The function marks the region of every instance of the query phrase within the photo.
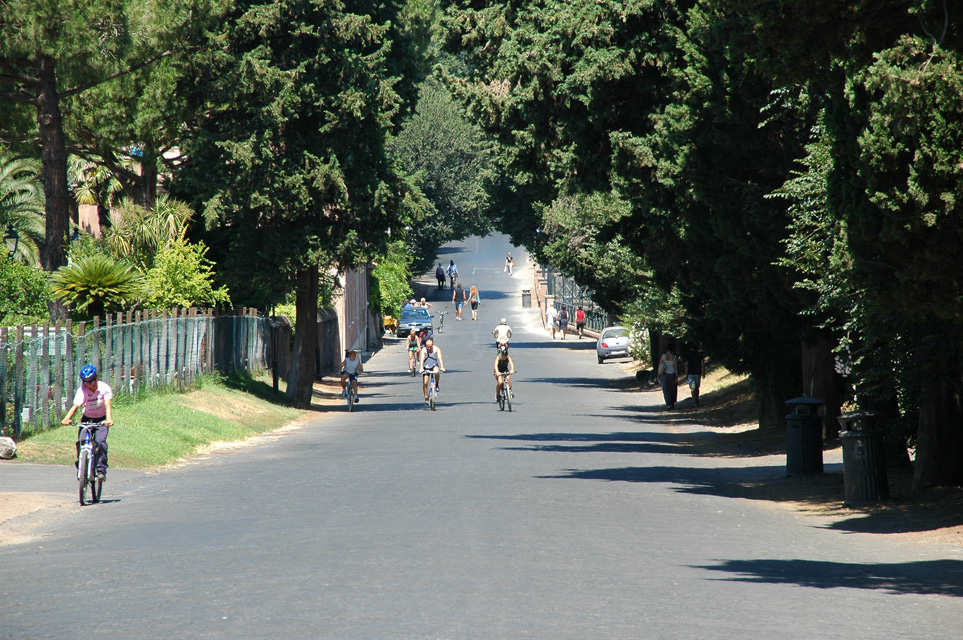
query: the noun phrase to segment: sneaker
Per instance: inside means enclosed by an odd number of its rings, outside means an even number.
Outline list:
[[[429,406],[429,402],[428,398],[425,398],[424,402],[425,406]]]
[[[495,401],[496,403],[500,401],[501,400],[500,395],[496,394],[496,397]]]
[[[356,396],[354,398],[354,403],[358,403],[359,402],[359,398],[360,397]]]
[[[106,477],[106,473],[102,471],[98,471],[96,474],[96,479],[100,481],[105,481]]]

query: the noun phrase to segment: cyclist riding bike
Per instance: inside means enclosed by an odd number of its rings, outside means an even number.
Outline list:
[[[495,401],[498,402],[503,385],[507,382],[509,386],[509,391],[511,388],[511,375],[515,372],[514,363],[508,352],[508,345],[501,345],[496,356],[494,366],[494,375],[496,379],[496,392]]]
[[[107,439],[109,428],[113,425],[112,414],[112,389],[107,383],[97,380],[97,368],[90,363],[81,368],[80,377],[82,383],[76,393],[73,403],[61,423],[68,426],[79,407],[84,407],[81,423],[95,423],[91,428],[92,437],[96,443],[95,459],[96,477],[100,480],[105,480],[108,463],[108,455]],[[79,439],[81,427],[78,431],[78,439],[76,444],[78,459],[80,448]]]
[[[507,318],[501,318],[499,325],[496,326],[492,333],[495,339],[496,347],[503,345],[508,346],[512,333],[511,329],[507,322]]]
[[[409,372],[413,371],[418,358],[418,353],[421,347],[421,340],[420,333],[413,331],[408,333],[406,345],[408,354],[409,368]]]
[[[435,372],[435,386],[436,390],[440,391],[440,373],[445,371],[441,349],[435,346],[432,338],[428,337],[425,341],[424,345],[421,349],[419,358],[420,370],[423,375],[423,391],[426,407],[428,404],[428,392],[429,374]]]
[[[346,397],[347,391],[347,384],[350,381],[355,404],[359,401],[358,394],[358,373],[363,372],[363,368],[362,363],[357,351],[353,350],[347,350],[345,359],[341,362],[341,377],[342,395]]]

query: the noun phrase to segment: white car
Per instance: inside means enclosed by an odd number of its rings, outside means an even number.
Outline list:
[[[597,353],[599,365],[607,359],[614,358],[631,357],[629,341],[629,332],[627,328],[619,326],[605,328],[601,333],[597,343]]]

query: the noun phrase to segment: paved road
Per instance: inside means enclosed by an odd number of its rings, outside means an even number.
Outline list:
[[[127,477],[108,486],[109,503],[75,510],[46,527],[30,543],[0,548],[0,638],[254,638],[411,639],[816,638],[958,638],[963,617],[963,550],[946,545],[921,545],[815,527],[812,520],[731,496],[727,483],[779,477],[783,470],[773,458],[760,458],[747,467],[732,460],[689,456],[678,441],[695,428],[661,422],[657,395],[632,391],[618,364],[597,365],[589,341],[552,342],[535,324],[535,313],[521,308],[518,292],[529,272],[522,267],[512,280],[500,271],[508,241],[499,235],[450,248],[466,283],[478,282],[484,294],[480,322],[448,322],[440,338],[450,373],[443,379],[441,404],[436,412],[424,410],[417,381],[406,376],[403,345],[392,343],[368,361],[362,401],[355,414],[335,413],[252,450],[211,457],[173,471]],[[501,413],[493,403],[491,328],[501,314],[516,328],[513,350],[520,372],[514,413]]]

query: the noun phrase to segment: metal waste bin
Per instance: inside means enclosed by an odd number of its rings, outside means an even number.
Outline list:
[[[819,400],[803,396],[785,402],[790,414],[786,415],[787,435],[787,460],[786,467],[788,476],[823,473],[823,418],[817,410],[824,404]]]
[[[881,414],[874,411],[859,411],[842,414],[838,418],[842,430],[839,436],[842,445],[845,505],[857,505],[878,502],[882,499],[889,498],[888,481],[885,462],[885,452],[883,444],[883,430],[876,425]]]
[[[522,304],[523,308],[531,308],[532,304],[532,298],[530,289],[522,289]]]

